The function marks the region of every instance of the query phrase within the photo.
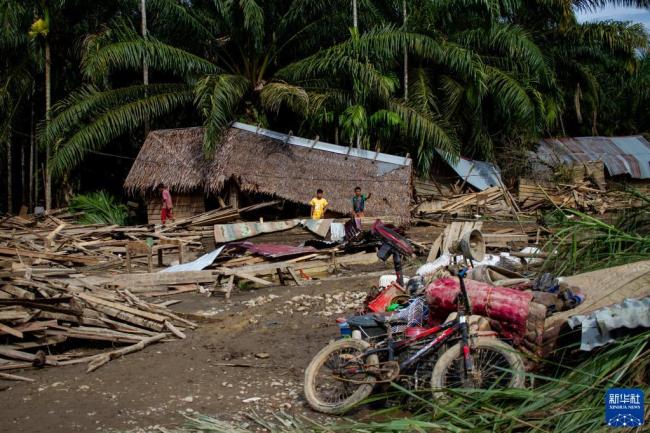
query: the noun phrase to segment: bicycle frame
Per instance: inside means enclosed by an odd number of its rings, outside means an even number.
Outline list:
[[[395,358],[395,352],[400,351],[411,346],[415,343],[428,338],[436,334],[441,333],[437,337],[420,349],[414,354],[399,364],[400,371],[407,369],[422,358],[439,349],[441,345],[447,341],[453,334],[460,334],[461,352],[463,355],[466,371],[473,371],[473,361],[469,344],[469,328],[467,324],[466,313],[471,314],[471,306],[464,282],[464,278],[466,274],[466,269],[462,268],[458,273],[461,291],[459,295],[458,306],[458,315],[455,319],[433,327],[426,330],[416,336],[406,340],[394,341],[389,326],[388,331],[387,346],[382,348],[370,349],[364,353],[364,357],[374,354],[388,352],[388,360],[392,362]]]

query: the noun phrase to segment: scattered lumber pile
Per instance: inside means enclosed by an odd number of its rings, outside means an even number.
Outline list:
[[[41,217],[29,216],[16,216],[0,218],[0,269],[3,261],[11,261],[10,266],[29,267],[39,275],[62,273],[72,274],[80,272],[92,273],[125,267],[128,243],[136,241],[148,244],[150,250],[149,254],[158,253],[159,265],[162,261],[163,250],[176,249],[182,259],[184,249],[191,248],[200,249],[202,233],[215,223],[232,221],[240,218],[240,212],[230,207],[225,207],[188,218],[161,228],[147,225],[121,227],[114,225],[82,225],[73,223],[77,215],[60,210],[52,211]]]
[[[0,280],[0,371],[13,370],[34,367],[66,365],[86,363],[88,372],[93,371],[111,360],[142,349],[148,345],[160,341],[177,338],[185,338],[185,329],[196,329],[196,324],[176,315],[167,308],[165,303],[152,303],[143,301],[127,289],[111,290],[79,281],[67,279],[46,278],[33,276],[27,278],[15,273]],[[74,342],[78,344],[85,342],[103,348],[102,352],[89,355],[84,352],[65,350],[74,346]]]
[[[431,196],[428,200],[420,202],[414,209],[415,214],[422,217],[445,214],[450,215],[465,215],[486,214],[494,216],[503,216],[512,214],[511,200],[508,192],[498,187],[493,187],[480,192],[467,193],[448,196]]]
[[[611,190],[607,191],[600,188],[587,179],[570,184],[544,182],[521,179],[519,184],[518,199],[522,211],[527,212],[553,207],[578,209],[585,212],[596,213],[601,215],[608,211],[614,211],[641,206],[644,202],[640,198],[636,198],[622,191]]]

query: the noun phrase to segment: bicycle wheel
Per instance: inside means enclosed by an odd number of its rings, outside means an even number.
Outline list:
[[[444,392],[435,392],[435,390],[450,388],[473,388],[488,389],[523,388],[525,384],[524,367],[523,360],[513,347],[494,338],[479,337],[475,339],[472,348],[474,367],[472,372],[466,372],[460,343],[453,346],[440,357],[433,369],[431,381],[431,385],[434,392],[434,398],[444,396]]]
[[[304,392],[307,401],[314,410],[324,413],[333,414],[341,414],[363,400],[371,394],[376,380],[372,375],[363,372],[357,373],[346,372],[346,367],[351,369],[360,368],[364,366],[378,366],[379,362],[376,354],[363,356],[364,352],[369,349],[370,345],[367,341],[355,339],[344,339],[333,342],[321,350],[311,361],[305,372]]]

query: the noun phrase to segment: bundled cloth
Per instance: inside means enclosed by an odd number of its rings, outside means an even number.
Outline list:
[[[504,338],[511,340],[515,346],[523,346],[533,353],[540,353],[546,313],[546,307],[533,301],[533,294],[529,291],[523,291],[465,279],[465,285],[469,296],[473,314],[484,316],[489,319],[491,328]],[[430,309],[430,316],[442,320],[452,312],[457,310],[457,303],[460,290],[459,279],[446,277],[435,280],[426,288],[426,299]]]

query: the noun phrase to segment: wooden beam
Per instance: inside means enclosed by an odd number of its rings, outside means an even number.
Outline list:
[[[90,295],[84,293],[80,293],[75,295],[76,296],[92,304],[97,304],[106,306],[138,316],[151,320],[158,322],[163,322],[167,319],[163,316],[138,309],[129,307],[122,304],[109,301]]]
[[[234,276],[254,282],[260,284],[264,286],[273,286],[274,284],[268,281],[254,276],[240,271],[233,270],[232,273]]]
[[[77,263],[87,265],[98,264],[101,260],[95,257],[72,255],[68,255],[53,253],[38,252],[14,248],[4,247],[0,247],[0,255],[15,257],[22,257],[39,258],[53,261]]]
[[[22,332],[19,331],[2,323],[0,323],[0,334],[9,334],[21,339],[24,337]]]
[[[216,282],[218,275],[212,271],[183,271],[181,272],[162,272],[154,273],[124,274],[118,275],[106,282],[118,286],[129,287],[167,285],[174,285],[207,282]]]

